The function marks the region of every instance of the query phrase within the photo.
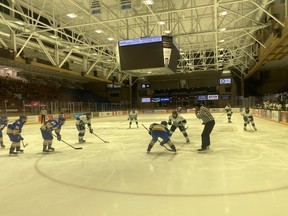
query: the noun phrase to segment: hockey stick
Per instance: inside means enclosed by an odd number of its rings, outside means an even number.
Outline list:
[[[120,122],[121,123],[122,123],[126,121],[128,121],[128,119]]]
[[[93,132],[92,133],[93,135],[97,137],[105,143],[109,143],[109,141],[106,141],[104,140],[99,136]],[[91,130],[88,128],[87,128],[87,129]]]
[[[164,145],[159,144],[162,146],[167,150],[172,152],[173,150],[168,148],[163,144]],[[140,124],[146,129],[149,133],[149,129],[143,124]],[[156,140],[160,143],[161,143],[158,139]]]
[[[97,137],[105,143],[109,143],[109,141],[106,141],[104,140],[99,136],[93,132],[92,134]]]
[[[61,140],[58,141],[62,141],[62,142],[76,150],[79,150],[83,148],[81,147],[75,147],[73,146],[61,139]],[[54,137],[58,137],[56,135],[52,134]]]
[[[23,147],[26,148],[24,147],[28,146],[28,144],[27,142],[25,146],[23,139],[22,141],[21,139]]]

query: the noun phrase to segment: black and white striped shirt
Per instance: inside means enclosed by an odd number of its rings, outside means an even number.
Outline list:
[[[210,121],[214,120],[214,118],[211,113],[206,107],[202,106],[201,106],[199,111],[196,115],[197,118],[202,119],[202,120],[204,124]]]

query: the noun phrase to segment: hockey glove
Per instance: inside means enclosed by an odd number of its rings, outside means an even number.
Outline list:
[[[93,129],[91,128],[89,128],[89,132],[92,134],[93,133]]]
[[[168,125],[172,125],[172,122],[170,121],[169,120]]]
[[[162,142],[160,142],[160,145],[163,146],[165,144],[162,140]]]
[[[24,140],[24,139],[20,134],[18,137],[19,140]]]
[[[60,141],[61,141],[61,136],[58,132],[56,135],[57,135],[57,140]]]

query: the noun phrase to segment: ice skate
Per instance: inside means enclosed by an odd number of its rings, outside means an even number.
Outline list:
[[[16,147],[16,152],[19,153],[24,153],[24,150],[20,149],[20,147]]]
[[[9,152],[9,156],[17,156],[18,155],[17,152]]]
[[[16,156],[17,154],[18,153],[13,150],[12,152],[10,149],[9,154],[11,156]]]
[[[50,151],[53,152],[56,150],[52,147],[49,147],[48,149],[49,153]]]
[[[87,141],[82,138],[80,138],[79,141],[79,143],[85,143]]]
[[[209,147],[207,145],[207,147],[196,150],[199,152],[205,152],[209,151]]]

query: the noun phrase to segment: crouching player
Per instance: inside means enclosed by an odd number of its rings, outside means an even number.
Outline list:
[[[91,124],[91,113],[85,113],[87,114],[83,114],[76,117],[76,127],[78,131],[78,139],[79,143],[84,143],[87,141],[83,139],[85,135],[86,130],[85,125],[87,124],[90,133],[93,134],[93,130]]]
[[[60,133],[62,125],[65,123],[65,118],[61,116],[59,116],[58,120],[54,119],[49,120],[43,123],[40,129],[42,136],[43,140],[43,153],[45,153],[56,150],[52,147],[53,138],[52,131],[55,130],[55,133],[58,141],[61,141],[61,137]]]
[[[147,149],[147,153],[149,153],[156,142],[157,142],[158,138],[161,138],[162,140],[160,143],[161,147],[162,146],[167,143],[172,150],[172,151],[176,152],[176,150],[175,145],[171,142],[170,137],[170,132],[168,128],[167,127],[167,122],[165,121],[161,121],[161,124],[154,123],[150,125],[149,129],[149,133],[152,137]]]
[[[12,142],[9,152],[10,155],[17,155],[17,153],[21,153],[25,152],[20,148],[20,141],[24,140],[24,139],[21,135],[22,129],[27,120],[27,118],[25,115],[21,115],[18,120],[10,124],[8,124],[7,129],[7,135],[8,135],[11,142]],[[15,151],[16,148],[16,153]]]

